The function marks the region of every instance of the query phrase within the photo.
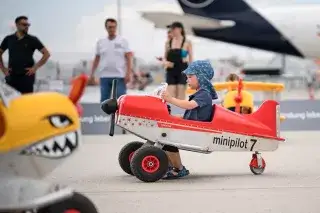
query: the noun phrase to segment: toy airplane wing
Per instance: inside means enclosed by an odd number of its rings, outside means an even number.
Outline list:
[[[279,83],[274,83],[256,82],[252,82],[242,81],[243,87],[243,89],[247,90],[256,91],[262,91],[266,92],[270,91],[275,92],[279,92],[283,90],[284,89],[284,85]],[[238,89],[239,82],[237,81],[233,81],[235,82],[222,82],[214,83],[213,86],[214,87],[216,91],[229,90],[234,90]],[[195,92],[195,91],[188,87],[186,91],[187,94],[191,94]]]
[[[5,106],[8,107],[11,100],[15,99],[16,98],[21,96],[21,93],[20,93],[13,88],[6,84],[2,82],[0,82],[0,100],[2,100]]]
[[[198,28],[207,29],[205,28],[213,29],[224,28],[233,26],[235,24],[233,21],[227,20],[220,20],[203,17],[190,14],[179,14],[167,12],[141,12],[143,18],[154,23],[155,27],[157,28],[161,28],[166,29],[168,25],[174,21],[178,21],[182,23],[184,26],[185,30],[187,34],[193,34],[193,28]]]
[[[245,90],[260,91],[281,91],[284,89],[284,85],[283,84],[275,83],[256,82],[251,82],[243,81],[242,83],[244,87]],[[214,83],[213,85],[216,90],[219,91],[227,89],[233,90],[238,88],[239,82],[237,81],[233,82],[224,82]]]

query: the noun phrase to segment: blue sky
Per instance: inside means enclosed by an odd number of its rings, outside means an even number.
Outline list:
[[[84,0],[60,0],[50,1],[28,0],[6,0],[1,4],[0,11],[0,41],[5,35],[10,32],[9,23],[13,21],[16,16],[21,15],[27,15],[32,25],[29,32],[38,36],[53,54],[53,59],[65,60],[80,57],[91,57],[93,54],[94,46],[97,39],[106,35],[103,27],[104,19],[110,16],[116,16],[116,0],[96,0],[92,1]],[[148,61],[153,59],[157,55],[162,55],[163,49],[163,45],[166,35],[164,30],[154,29],[152,24],[140,18],[136,10],[163,10],[175,12],[181,11],[175,0],[141,0],[137,1],[129,0],[122,0],[123,10],[123,36],[128,39],[131,47],[138,56],[143,57]],[[202,39],[191,38],[195,47],[195,54],[197,58],[209,57],[213,54],[218,54],[222,56],[229,56],[235,52],[240,55],[246,55],[247,49],[232,45],[228,45],[218,42],[214,42]],[[302,0],[281,0],[281,2],[297,2]],[[315,0],[304,0],[304,3],[320,2]],[[277,1],[278,4],[280,0],[268,0],[269,3]],[[255,0],[255,2],[266,2],[262,0]],[[209,56],[208,47],[212,50]]]

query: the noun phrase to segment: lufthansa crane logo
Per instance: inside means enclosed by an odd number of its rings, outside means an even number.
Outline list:
[[[215,1],[213,0],[181,0],[182,3],[191,8],[202,8],[206,7],[212,3],[213,2]]]

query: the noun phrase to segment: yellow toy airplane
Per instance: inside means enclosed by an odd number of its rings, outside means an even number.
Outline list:
[[[214,83],[213,85],[216,91],[228,90],[223,99],[222,105],[226,108],[239,112],[242,107],[250,108],[251,114],[254,110],[254,99],[252,93],[249,92],[249,90],[254,91],[263,91],[267,95],[266,99],[277,99],[277,95],[284,89],[284,85],[282,84],[275,83],[253,82],[242,81],[242,79],[238,80],[240,81]],[[195,91],[189,88],[186,91],[188,95],[194,93]],[[284,116],[280,116],[280,121],[286,120]]]
[[[62,213],[72,209],[77,209],[79,213],[97,213],[95,206],[90,200],[81,194],[74,191],[68,187],[42,181],[47,176],[57,167],[67,159],[78,151],[81,145],[81,130],[80,125],[78,101],[82,94],[87,83],[87,77],[81,74],[73,83],[73,87],[70,93],[69,97],[55,92],[45,92],[21,95],[21,94],[6,84],[0,82],[0,212],[25,212],[34,210],[38,213]]]

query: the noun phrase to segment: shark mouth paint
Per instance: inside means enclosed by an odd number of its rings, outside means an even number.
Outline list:
[[[65,134],[53,137],[32,145],[21,152],[21,155],[37,156],[55,159],[62,158],[69,156],[74,151],[75,151],[79,144],[79,136],[77,132],[70,132]]]

